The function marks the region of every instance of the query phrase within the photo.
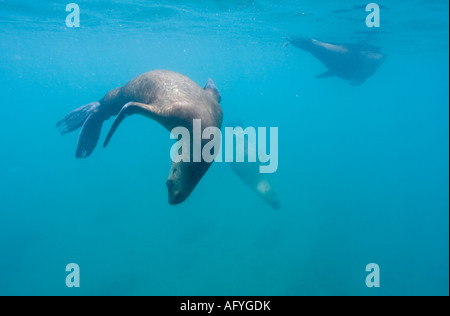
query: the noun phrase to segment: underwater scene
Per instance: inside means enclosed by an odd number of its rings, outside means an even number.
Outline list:
[[[1,98],[0,155],[0,295],[117,296],[395,296],[449,295],[449,2],[445,0],[380,1],[340,0],[172,0],[48,1],[0,0],[0,92]]]

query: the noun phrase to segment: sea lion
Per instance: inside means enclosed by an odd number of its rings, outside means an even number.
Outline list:
[[[214,127],[221,128],[223,115],[222,109],[220,105],[221,99],[220,93],[211,78],[203,89],[187,77],[174,72],[162,70],[156,70],[139,76],[132,80],[124,86],[110,91],[100,101],[88,104],[70,113],[56,124],[63,135],[82,127],[78,141],[78,147],[76,153],[76,158],[86,158],[92,154],[98,142],[103,122],[117,115],[103,146],[106,147],[117,128],[126,117],[135,114],[143,115],[158,122],[171,132],[176,127],[184,127],[188,129],[192,136],[193,120],[201,119],[202,133],[206,127]],[[202,158],[200,162],[180,162],[172,164],[167,182],[170,204],[179,204],[187,199],[211,165]],[[202,148],[208,140],[202,140]]]
[[[299,48],[310,53],[323,63],[329,69],[322,74],[317,76],[318,79],[336,76],[345,80],[350,81],[351,85],[356,86],[363,84],[369,77],[373,76],[385,60],[385,56],[380,52],[379,48],[373,46],[358,44],[342,44],[344,45],[326,43],[313,39],[299,37],[289,39],[290,43]]]
[[[271,183],[270,175],[260,172],[261,162],[249,162],[249,153],[256,157],[257,153],[257,147],[256,143],[245,136],[244,129],[235,132],[236,134],[236,156],[237,156],[244,151],[244,162],[233,162],[229,164],[234,172],[241,180],[245,184],[263,200],[273,208],[277,210],[281,208],[281,204],[276,191],[274,187]],[[228,126],[242,126],[239,122],[233,122]]]

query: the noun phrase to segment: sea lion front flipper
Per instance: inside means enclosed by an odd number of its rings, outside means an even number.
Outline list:
[[[317,76],[317,79],[320,79],[327,78],[335,76],[335,73],[329,70]]]
[[[221,95],[217,87],[211,78],[210,78],[204,88],[205,91],[211,94],[212,97],[220,104],[222,99]]]
[[[118,127],[125,118],[132,115],[136,114],[140,114],[160,122],[159,118],[163,117],[159,114],[158,107],[153,105],[145,104],[134,102],[129,102],[123,107],[118,115],[115,120],[106,138],[103,146],[106,148]]]

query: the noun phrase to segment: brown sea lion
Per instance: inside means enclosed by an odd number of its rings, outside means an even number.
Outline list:
[[[177,127],[186,127],[192,135],[193,119],[201,119],[202,132],[206,127],[214,127],[221,128],[223,115],[222,109],[220,105],[221,95],[211,79],[203,89],[186,76],[174,72],[162,70],[156,70],[136,77],[123,87],[112,90],[101,100],[84,106],[71,112],[57,124],[62,134],[74,131],[81,127],[76,154],[76,158],[86,158],[91,155],[97,145],[103,122],[117,115],[103,146],[106,147],[120,123],[128,116],[135,114],[143,115],[156,121],[170,131]],[[172,164],[167,183],[170,204],[178,204],[183,202],[192,192],[211,165],[202,158],[200,162],[177,162]],[[202,139],[202,148],[208,141]]]

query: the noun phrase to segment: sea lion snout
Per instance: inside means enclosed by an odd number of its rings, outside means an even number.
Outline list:
[[[181,204],[187,198],[179,188],[178,189],[175,181],[171,180],[167,180],[166,184],[168,191],[168,197],[169,203],[170,205],[174,205]]]
[[[185,198],[182,198],[182,195],[178,192],[171,196],[169,194],[169,204],[172,205],[177,205],[182,203],[183,201],[184,203]]]

